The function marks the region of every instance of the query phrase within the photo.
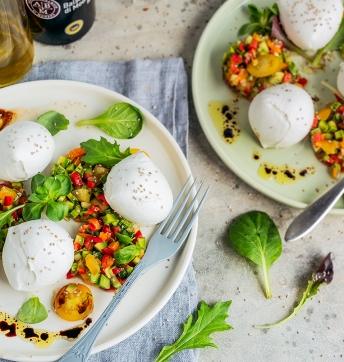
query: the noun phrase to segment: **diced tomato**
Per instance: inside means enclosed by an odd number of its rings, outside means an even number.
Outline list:
[[[142,234],[141,230],[137,230],[139,231],[136,231],[135,236],[134,234],[135,238],[142,238],[143,235]]]
[[[4,199],[4,206],[11,206],[13,202],[13,197],[11,196],[5,196]]]
[[[86,183],[86,187],[92,189],[94,189],[96,187],[96,183],[95,182],[91,180],[87,180]]]
[[[115,252],[119,250],[120,245],[118,241],[113,241],[115,242],[111,242],[108,246],[108,248],[112,250],[112,252]]]
[[[77,251],[82,249],[82,247],[80,243],[78,242],[74,242],[74,251]]]
[[[331,154],[330,156],[330,160],[331,159],[335,162],[339,164],[341,164],[341,160],[339,158],[336,154]]]
[[[118,226],[114,226],[113,228],[113,232],[119,232],[120,230]]]
[[[112,234],[112,232],[111,228],[107,225],[103,225],[102,227],[102,231],[108,233]]]
[[[312,139],[314,143],[322,141],[322,134],[320,131],[318,132],[312,136]]]
[[[282,82],[283,83],[290,83],[292,80],[292,74],[288,72],[285,72],[284,75]]]
[[[307,79],[303,77],[304,78],[299,79],[298,81],[302,86],[303,84],[303,86],[307,84],[308,80]]]
[[[104,255],[102,258],[102,265],[103,269],[106,269],[110,267],[114,264],[114,258],[110,255]]]
[[[90,173],[85,172],[83,176],[83,177],[86,181],[91,175]]]
[[[78,265],[77,270],[80,274],[86,274],[86,268],[84,267],[79,266]]]
[[[342,114],[344,113],[344,105],[343,105],[339,107],[336,112]]]
[[[112,272],[116,275],[122,271],[123,271],[123,268],[115,268],[111,270],[113,271]]]
[[[92,240],[92,236],[87,237],[84,241],[84,248],[85,246],[87,250],[91,251],[93,248],[95,242]]]
[[[12,216],[14,220],[18,220],[18,215],[16,211],[15,210],[12,214]]]
[[[111,235],[109,233],[101,232],[100,231],[99,237],[104,241],[108,241],[110,239]]]
[[[97,194],[97,199],[101,200],[103,205],[108,205],[108,203],[105,198],[105,195],[103,194],[99,194],[98,196]]]
[[[251,92],[250,89],[246,88],[245,87],[244,92],[246,95],[250,95]]]
[[[100,210],[99,206],[93,205],[86,211],[86,213],[95,214],[99,212],[100,212]]]
[[[88,220],[89,224],[91,230],[94,231],[100,230],[102,225],[101,224],[99,220],[95,218],[92,218]]]
[[[237,64],[242,62],[243,60],[241,56],[235,53],[231,56],[231,61],[233,64]]]
[[[100,251],[105,255],[113,255],[114,251],[107,247],[104,248]]]
[[[74,186],[77,187],[83,186],[83,183],[80,173],[76,172],[73,172],[70,176],[71,179]]]
[[[314,117],[313,123],[312,126],[313,130],[315,128],[317,128],[319,122],[319,118],[318,117]]]
[[[245,46],[243,42],[241,42],[238,47],[240,49],[238,50],[244,51],[245,50]]]
[[[74,277],[74,275],[71,270],[69,270],[66,276],[67,279],[70,279]]]
[[[251,43],[248,45],[248,49],[252,49],[256,50],[258,47],[259,43],[256,39],[252,39]]]
[[[326,153],[324,152],[319,152],[321,153],[317,153],[316,156],[318,159],[322,159],[323,157],[323,155],[324,157]]]

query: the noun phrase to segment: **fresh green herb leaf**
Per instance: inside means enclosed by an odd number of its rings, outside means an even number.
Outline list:
[[[315,295],[316,295],[320,286],[325,283],[328,284],[332,281],[334,272],[333,269],[333,265],[331,257],[331,253],[329,253],[320,265],[316,271],[312,274],[312,278],[308,282],[307,288],[303,294],[302,298],[298,305],[294,309],[292,313],[287,317],[281,321],[273,324],[260,326],[256,325],[253,327],[261,329],[270,328],[278,326],[287,321],[297,314],[302,307],[306,302],[308,300]]]
[[[32,193],[35,193],[38,187],[43,186],[46,176],[42,174],[37,174],[32,178],[31,183],[31,189]]]
[[[60,188],[58,197],[59,196],[65,196],[69,194],[71,192],[72,188],[72,184],[71,180],[69,176],[64,174],[59,174],[54,178],[60,182]]]
[[[250,15],[250,23],[245,24],[238,30],[238,35],[241,36],[248,34],[252,35],[254,33],[265,35],[270,35],[272,27],[272,22],[274,15],[278,15],[278,8],[276,3],[271,8],[267,7],[261,10],[254,4],[248,4],[247,8]]]
[[[65,117],[65,116],[60,113],[53,110],[47,112],[42,115],[37,119],[37,123],[38,123],[44,126],[51,133],[52,137],[62,130],[67,130],[68,126],[70,122]]]
[[[344,43],[344,20],[343,18],[339,28],[339,29],[335,35],[332,39],[326,46],[319,50],[317,52],[312,64],[315,67],[320,67],[320,65],[321,61],[326,54],[326,53],[339,50],[340,51]]]
[[[144,117],[141,111],[137,108],[128,103],[119,103],[111,106],[100,115],[99,116],[89,120],[83,120],[76,123],[77,126],[95,125],[111,136],[115,138],[125,139],[129,139],[134,137],[141,131],[143,123]]]
[[[119,162],[125,158],[131,155],[129,147],[122,153],[120,150],[119,145],[115,140],[113,145],[109,141],[102,137],[101,137],[99,141],[91,139],[86,142],[83,142],[79,145],[86,151],[86,155],[81,160],[91,165],[98,164],[98,163],[103,165],[106,167],[112,167]]]
[[[40,219],[41,217],[41,215],[46,205],[45,203],[38,203],[34,202],[36,203],[28,203],[24,206],[22,215],[25,221],[26,220],[27,221]]]
[[[231,226],[229,230],[229,239],[233,247],[241,254],[251,260],[262,268],[263,272],[265,290],[267,298],[271,298],[272,294],[270,286],[269,270],[273,263],[278,259],[282,252],[282,242],[277,228],[271,218],[266,213],[258,211],[252,211],[240,216],[236,220]]]
[[[15,207],[10,210],[3,212],[0,213],[0,229],[6,225],[10,226],[11,222],[12,213],[16,210],[17,210],[24,207],[24,205],[20,205],[16,207]]]
[[[44,188],[45,192],[44,194],[40,194],[34,193],[30,195],[29,194],[28,200],[34,203],[42,203],[47,202],[49,201],[49,197],[48,193]]]
[[[48,316],[47,310],[46,309],[44,305],[40,302],[38,297],[31,297],[28,301],[24,303],[22,307],[20,309],[17,316],[19,320],[25,323],[33,324],[41,322],[45,320]]]
[[[124,235],[120,233],[115,232],[115,234],[120,243],[122,243],[126,245],[130,245],[134,239],[127,235]]]
[[[213,333],[232,329],[232,327],[226,323],[226,319],[228,316],[228,310],[231,304],[231,301],[225,302],[218,302],[212,307],[210,307],[202,300],[198,313],[198,317],[194,324],[192,324],[193,318],[191,314],[185,324],[183,332],[177,341],[172,345],[166,346],[162,349],[155,362],[165,362],[169,361],[172,355],[186,349],[211,347],[218,348],[212,341],[210,335]]]
[[[136,256],[140,255],[142,249],[140,245],[136,244],[134,245],[126,246],[113,254],[116,262],[118,264],[124,264],[129,262],[135,258]]]
[[[63,202],[49,202],[48,201],[47,206],[46,214],[50,220],[55,221],[55,222],[60,221],[65,217],[67,216],[69,210],[68,207],[67,203]]]

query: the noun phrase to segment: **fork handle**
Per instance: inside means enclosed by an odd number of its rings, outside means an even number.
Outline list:
[[[69,350],[57,361],[62,362],[86,362],[94,344],[99,334],[111,315],[119,304],[123,298],[130,289],[140,275],[144,273],[148,268],[143,259],[134,269],[130,276],[122,286],[98,319],[93,325],[84,337],[83,337]]]

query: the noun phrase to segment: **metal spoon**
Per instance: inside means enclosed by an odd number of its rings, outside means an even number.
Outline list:
[[[344,177],[339,182],[324,194],[311,204],[295,218],[288,228],[285,235],[285,240],[287,242],[296,240],[302,237],[312,230],[325,216],[341,196],[344,191]]]

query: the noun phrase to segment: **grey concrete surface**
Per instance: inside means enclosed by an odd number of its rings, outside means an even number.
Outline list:
[[[200,362],[244,362],[253,360],[263,362],[314,361],[344,361],[344,272],[343,224],[342,217],[329,215],[314,231],[303,239],[289,244],[283,242],[283,254],[271,269],[272,299],[267,300],[263,294],[261,273],[255,265],[237,254],[227,241],[228,228],[234,218],[241,214],[254,209],[265,211],[273,218],[283,238],[287,226],[300,211],[269,199],[247,185],[229,170],[210,146],[200,126],[193,106],[190,86],[190,116],[189,161],[193,173],[212,185],[211,193],[200,216],[197,243],[194,255],[194,262],[200,298],[210,304],[220,301],[232,300],[228,322],[234,329],[230,331],[213,334],[213,339],[219,349],[209,348],[201,350]],[[224,0],[122,0],[96,0],[97,14],[94,26],[84,38],[70,45],[53,47],[35,43],[35,63],[59,60],[85,60],[116,61],[129,60],[134,58],[155,59],[180,56],[184,59],[190,82],[193,57],[199,39],[207,23]],[[253,324],[273,323],[287,316],[300,299],[312,272],[326,254],[331,251],[333,256],[335,269],[334,281],[329,285],[321,287],[318,295],[308,302],[296,317],[280,327],[266,331],[254,329]]]

